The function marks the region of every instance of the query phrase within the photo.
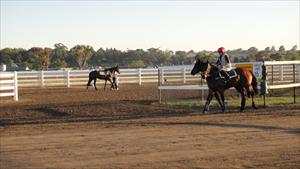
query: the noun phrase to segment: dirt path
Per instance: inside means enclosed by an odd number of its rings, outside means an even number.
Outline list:
[[[95,122],[48,124],[8,126],[1,128],[1,168],[148,168],[194,168],[198,167],[211,168],[246,168],[250,167],[261,168],[300,168],[300,113],[295,111],[288,113],[278,112],[247,115],[230,114],[226,115],[191,115],[183,117],[155,118],[147,118],[140,120],[129,120],[105,122]]]

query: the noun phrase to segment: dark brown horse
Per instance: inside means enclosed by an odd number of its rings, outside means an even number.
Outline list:
[[[196,75],[195,74],[200,72],[202,77],[205,77],[208,85],[209,91],[203,112],[205,112],[209,110],[209,106],[214,94],[221,107],[223,113],[225,111],[224,92],[225,90],[230,88],[233,87],[240,93],[242,98],[241,103],[240,111],[244,111],[246,100],[245,96],[247,93],[247,96],[252,98],[252,108],[254,109],[258,109],[255,105],[254,98],[255,94],[258,94],[257,83],[257,82],[256,78],[252,72],[247,70],[248,69],[241,68],[237,68],[233,70],[236,72],[236,76],[230,79],[226,82],[225,82],[223,77],[221,76],[220,75],[219,69],[214,65],[210,63],[201,61],[202,60],[198,59],[197,60],[191,72],[192,75]],[[221,100],[220,98],[221,95]]]
[[[93,71],[89,73],[89,79],[87,84],[87,88],[86,88],[88,91],[88,87],[89,87],[92,80],[94,81],[94,86],[95,90],[98,90],[96,86],[96,84],[97,78],[103,80],[105,80],[104,90],[105,90],[107,82],[108,80],[111,84],[111,89],[117,89],[117,84],[114,84],[117,82],[113,82],[112,77],[112,73],[113,75],[115,71],[116,72],[120,74],[119,67],[117,66],[115,67],[114,67],[98,71]]]

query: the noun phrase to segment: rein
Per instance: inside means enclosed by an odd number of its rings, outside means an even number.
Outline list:
[[[217,68],[216,67],[210,64],[209,63],[207,68],[203,73],[205,77],[211,76],[212,77],[215,75],[217,79],[219,72],[220,71],[212,72],[213,68]]]

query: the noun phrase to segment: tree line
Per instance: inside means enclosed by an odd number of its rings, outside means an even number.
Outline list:
[[[216,62],[217,56],[215,51],[209,51],[203,50],[198,52],[192,51],[180,51],[162,50],[158,48],[152,48],[145,50],[139,49],[123,51],[113,48],[101,49],[95,50],[92,46],[86,45],[77,45],[70,49],[62,43],[55,44],[53,49],[49,48],[33,47],[27,50],[20,48],[5,48],[0,50],[0,63],[7,65],[8,70],[23,70],[26,68],[33,70],[39,70],[58,69],[70,67],[72,68],[85,69],[98,66],[107,67],[118,65],[121,67],[149,67],[173,65],[193,64],[196,55],[201,59],[210,61],[211,62]],[[241,49],[227,50],[227,52],[232,62],[250,62],[267,60],[265,61],[274,60],[278,61],[281,60],[300,60],[300,50],[297,49],[297,44],[287,51],[284,46],[280,46],[277,51],[274,46],[265,48],[264,50],[259,50],[255,47],[251,47],[246,50]]]

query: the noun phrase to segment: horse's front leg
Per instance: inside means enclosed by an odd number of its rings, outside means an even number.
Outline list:
[[[107,81],[107,79],[106,81],[105,79],[104,90],[106,89]]]
[[[209,93],[207,97],[206,102],[204,106],[203,112],[205,113],[206,112],[209,110],[209,106],[211,101],[213,97],[213,93],[215,93],[211,90],[209,90]]]
[[[224,113],[225,108],[223,100],[222,102],[221,100],[218,92],[215,92],[215,95],[216,99],[218,102],[222,110],[222,113]]]
[[[114,85],[112,80],[111,79],[109,80],[111,84],[111,90],[115,89],[114,88]]]
[[[221,100],[223,105],[222,106],[222,110],[224,113],[225,109],[225,104],[224,91],[222,91],[221,93],[220,91]]]
[[[86,92],[87,91],[89,87],[92,80],[90,77],[87,84]]]

